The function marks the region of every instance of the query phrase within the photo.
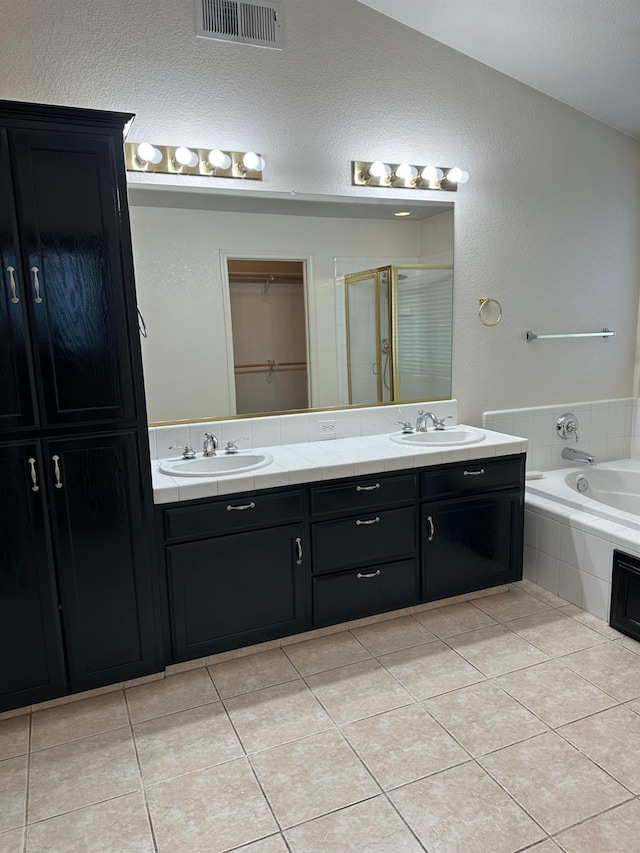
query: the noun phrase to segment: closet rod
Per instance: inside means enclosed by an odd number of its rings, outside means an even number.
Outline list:
[[[290,366],[306,366],[306,362],[264,362],[262,363],[244,364],[234,365],[234,369],[255,368],[274,368]]]
[[[606,338],[607,337],[616,336],[616,332],[608,329],[609,328],[604,328],[600,331],[596,332],[574,333],[541,334],[537,334],[530,331],[526,331],[526,340],[529,341],[544,339],[573,338],[596,337]]]

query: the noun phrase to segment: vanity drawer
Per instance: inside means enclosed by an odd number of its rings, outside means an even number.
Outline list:
[[[391,506],[395,504],[414,502],[416,493],[416,479],[414,475],[405,475],[394,477],[378,477],[374,476],[337,486],[311,488],[311,510],[313,515],[324,515],[332,513],[357,512],[371,508]]]
[[[416,534],[415,511],[413,507],[394,510],[372,511],[345,519],[313,524],[312,529],[313,555],[313,566],[315,574],[334,572],[353,567],[365,566],[394,559],[414,556],[416,549]]]
[[[179,507],[163,511],[164,530],[167,541],[196,538],[285,523],[300,520],[303,516],[303,493],[299,491],[268,495],[252,493],[243,495],[233,494],[221,499],[194,506]]]
[[[382,565],[317,577],[313,581],[314,609],[314,625],[320,626],[338,623],[404,607],[418,603],[420,595],[419,589],[420,583],[417,560],[407,560]]]
[[[519,487],[524,483],[524,457],[505,457],[504,459],[486,460],[473,460],[448,466],[440,470],[425,471],[421,475],[421,497],[431,499],[453,498],[500,489]]]

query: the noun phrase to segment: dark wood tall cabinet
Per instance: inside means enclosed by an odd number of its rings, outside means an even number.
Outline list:
[[[157,614],[158,587],[151,529],[153,521],[148,444],[123,157],[123,129],[131,115],[6,102],[0,102],[0,631],[0,710],[146,674],[162,668],[160,633]]]

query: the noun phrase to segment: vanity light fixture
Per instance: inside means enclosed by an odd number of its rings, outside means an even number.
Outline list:
[[[139,143],[127,143],[125,145],[125,161],[127,171],[167,174],[192,175],[214,178],[227,178],[262,181],[262,172],[266,165],[263,156],[254,152],[246,152],[226,151],[218,149],[175,146],[153,145],[147,142]]]
[[[394,212],[394,216],[397,217],[407,217],[411,215],[411,211],[396,211],[398,212]]]
[[[407,163],[393,164],[380,161],[352,161],[352,178],[351,182],[353,186],[370,186],[401,189],[414,189],[456,192],[459,184],[466,183],[469,179],[469,173],[459,167],[439,167],[432,164],[421,166],[414,165]]]

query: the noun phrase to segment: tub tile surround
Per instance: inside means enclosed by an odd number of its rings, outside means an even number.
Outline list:
[[[640,775],[628,739],[640,736],[640,644],[621,639],[605,623],[524,580],[496,593],[454,603],[441,601],[403,615],[389,614],[368,625],[341,625],[331,637],[298,637],[278,648],[256,650],[237,658],[223,655],[201,662],[197,672],[182,672],[146,685],[119,685],[117,691],[16,718],[0,717],[0,850],[6,851],[185,850],[256,852],[388,850],[409,853],[427,850],[486,850],[508,853],[526,849],[588,851],[636,849],[639,812]],[[494,673],[485,671],[476,643],[478,632],[498,630],[529,647],[529,653],[514,660],[507,644],[496,652],[502,663]],[[443,683],[440,666],[443,644],[474,676]],[[424,697],[422,685],[436,677],[439,687]],[[551,648],[544,625],[551,627],[555,642]]]
[[[524,552],[524,577],[593,615],[608,621],[610,608],[613,550],[618,549],[640,559],[640,531],[561,504],[526,490]],[[595,455],[600,463],[628,458],[640,460],[640,399],[617,398],[608,400],[489,412],[483,414],[483,428],[517,432],[529,439],[527,466],[528,471],[539,471],[576,468],[576,463],[561,459],[562,447],[575,447]],[[556,434],[555,421],[566,412],[574,412],[580,423],[578,442],[562,439]]]
[[[486,437],[482,442],[459,447],[437,448],[406,446],[391,442],[389,436],[399,431],[396,421],[415,423],[419,410],[428,409],[441,418],[452,417],[452,424],[457,424],[457,400],[285,415],[249,419],[153,427],[149,429],[154,503],[159,504],[355,476],[365,476],[391,471],[526,452],[528,445],[526,438],[485,429]],[[205,432],[216,434],[222,451],[227,441],[246,436],[239,449],[266,450],[273,456],[273,463],[254,472],[214,478],[185,478],[163,475],[159,469],[161,459],[176,457],[177,453],[170,445],[190,445],[200,453]],[[336,432],[320,432],[319,422],[335,422]]]

